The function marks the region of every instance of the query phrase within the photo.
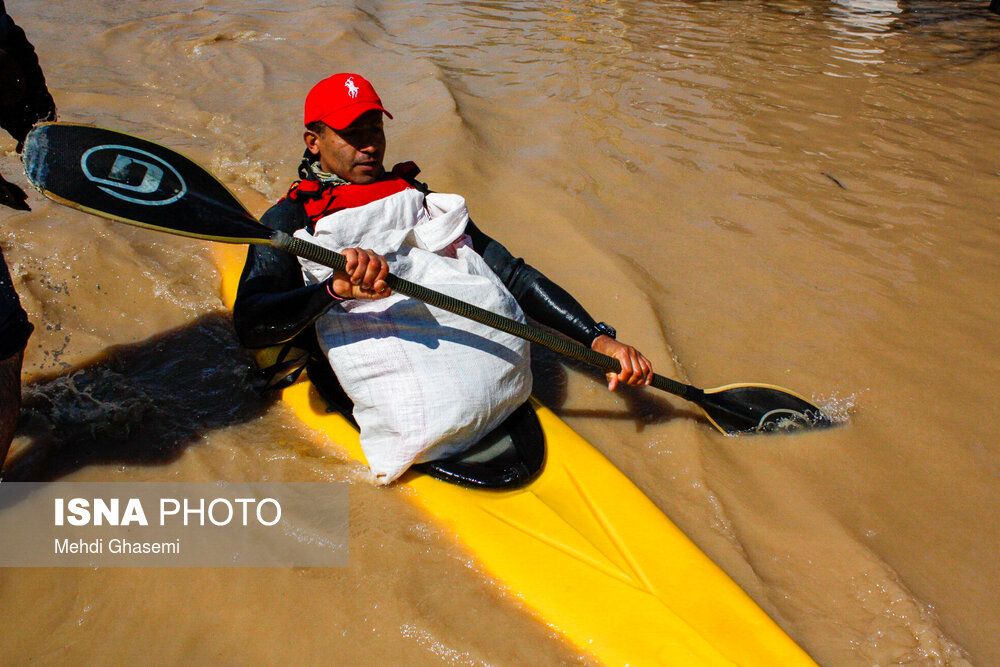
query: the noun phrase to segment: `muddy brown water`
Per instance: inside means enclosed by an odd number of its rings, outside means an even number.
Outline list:
[[[981,2],[828,1],[726,2],[188,2],[7,1],[7,7],[36,45],[63,120],[108,126],[164,143],[200,161],[260,214],[292,182],[301,148],[301,100],[312,83],[333,71],[357,71],[373,80],[396,120],[388,122],[389,162],[416,159],[432,188],[465,194],[477,223],[569,289],[666,373],[704,387],[756,380],[790,387],[823,405],[845,423],[838,429],[792,437],[725,438],[679,401],[637,392],[610,395],[592,372],[536,352],[536,394],[611,459],[823,665],[1000,664],[1000,452],[996,396],[1000,388],[1000,264],[1000,20]],[[0,572],[4,664],[122,663],[523,665],[589,663],[484,573],[453,539],[414,509],[403,490],[370,488],[358,468],[253,389],[219,297],[219,278],[205,244],[102,221],[33,197],[31,213],[2,212],[0,239],[35,331],[26,352],[24,420],[5,472],[14,479],[348,481],[351,485],[350,566],[337,569],[10,569]],[[4,139],[0,163],[3,173],[23,185],[12,141]]]

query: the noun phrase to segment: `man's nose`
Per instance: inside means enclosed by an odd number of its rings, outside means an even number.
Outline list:
[[[373,152],[377,151],[384,141],[384,137],[378,132],[364,133],[359,139],[358,144],[356,147],[359,151],[366,152]]]

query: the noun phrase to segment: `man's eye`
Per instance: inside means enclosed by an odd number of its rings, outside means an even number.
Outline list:
[[[355,142],[365,142],[372,141],[381,135],[381,129],[362,129],[340,132],[341,139],[350,143]]]

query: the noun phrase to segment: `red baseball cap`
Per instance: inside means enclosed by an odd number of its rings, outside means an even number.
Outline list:
[[[344,129],[365,112],[375,109],[380,110],[391,119],[392,115],[384,108],[380,99],[370,82],[359,75],[348,73],[337,73],[319,82],[310,90],[306,97],[304,111],[304,126],[320,120],[335,130]]]

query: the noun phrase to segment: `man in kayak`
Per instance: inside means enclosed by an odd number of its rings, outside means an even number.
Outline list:
[[[414,179],[419,171],[413,163],[403,163],[386,172],[382,163],[386,148],[382,115],[392,118],[369,82],[357,74],[336,74],[318,83],[307,96],[304,116],[306,149],[299,176],[286,197],[270,208],[261,219],[265,226],[291,234],[317,233],[317,224],[341,212],[370,207],[408,189],[428,193],[427,187]],[[234,324],[241,342],[248,347],[259,348],[295,341],[301,348],[316,349],[314,325],[321,318],[338,318],[350,309],[350,300],[378,300],[391,296],[385,278],[390,268],[386,258],[368,247],[337,248],[347,257],[346,271],[335,272],[323,281],[306,285],[298,259],[267,246],[255,245],[250,248],[234,308]],[[619,374],[608,373],[609,388],[613,390],[620,384],[645,385],[652,381],[651,363],[633,347],[615,340],[615,329],[594,319],[570,294],[487,235],[469,219],[463,229],[471,246],[517,303],[529,317],[602,353],[617,358],[623,368]]]
[[[0,126],[16,139],[19,153],[28,130],[39,120],[55,118],[55,105],[49,93],[33,47],[5,10],[4,3],[0,0]],[[21,306],[0,248],[0,470],[4,461],[15,430],[20,409],[21,384],[20,377],[24,349],[33,328]],[[5,180],[0,173],[0,204],[18,210],[28,210],[27,197],[21,188]]]

